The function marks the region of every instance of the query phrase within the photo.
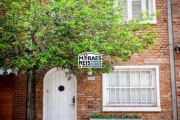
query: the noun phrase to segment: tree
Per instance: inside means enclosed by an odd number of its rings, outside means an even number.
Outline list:
[[[16,71],[26,72],[35,69],[43,68],[47,66],[58,66],[62,68],[68,68],[70,72],[74,74],[78,72],[78,54],[85,52],[94,52],[103,54],[103,67],[100,69],[94,69],[93,72],[110,72],[112,63],[118,58],[126,62],[134,53],[138,53],[148,48],[148,46],[154,42],[154,37],[156,34],[153,28],[149,23],[145,24],[140,24],[150,18],[152,17],[142,17],[139,19],[135,19],[128,21],[123,20],[122,9],[119,7],[113,7],[115,6],[113,1],[101,0],[94,0],[88,3],[83,0],[61,0],[54,2],[50,2],[47,4],[43,2],[37,2],[37,0],[26,0],[26,2],[15,2],[6,1],[0,3],[6,11],[5,15],[0,17],[0,50],[2,54],[0,56],[0,65],[4,68],[12,68]],[[108,61],[105,56],[109,56],[113,58],[113,61]]]
[[[153,27],[147,21],[151,19],[153,15],[149,16],[144,12],[139,18],[127,21],[123,17],[121,5],[121,2],[116,2],[112,0],[94,0],[90,1],[80,0],[60,0],[44,2],[36,0],[16,1],[18,0],[4,0],[0,3],[1,11],[5,11],[4,15],[0,16],[0,66],[5,69],[11,68],[15,71],[26,73],[31,73],[29,79],[33,80],[33,74],[35,70],[49,66],[54,66],[69,70],[68,77],[71,74],[77,74],[80,70],[78,67],[78,54],[85,52],[93,52],[103,54],[103,64],[102,68],[93,69],[93,73],[107,73],[113,70],[112,64],[115,62],[120,60],[125,61],[129,60],[134,53],[140,53],[147,49],[150,45],[154,43],[156,33]],[[84,69],[88,71],[90,69]]]

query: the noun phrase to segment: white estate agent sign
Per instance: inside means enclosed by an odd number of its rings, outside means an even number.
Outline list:
[[[81,68],[102,68],[102,54],[95,53],[91,52],[85,52],[81,54],[78,54],[78,67]]]

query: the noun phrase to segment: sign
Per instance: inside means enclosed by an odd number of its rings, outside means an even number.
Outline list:
[[[86,53],[78,54],[78,67],[81,68],[102,68],[102,54],[99,54],[91,52],[84,52]]]

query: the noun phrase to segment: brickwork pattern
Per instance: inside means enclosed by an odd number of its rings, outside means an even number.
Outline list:
[[[40,71],[41,72],[37,72],[36,77],[36,120],[42,120],[43,118],[43,84],[44,74],[45,76],[44,72]]]
[[[14,84],[14,119],[12,120],[25,120],[26,118],[26,102],[27,86],[27,79],[26,75],[19,75],[15,77]]]

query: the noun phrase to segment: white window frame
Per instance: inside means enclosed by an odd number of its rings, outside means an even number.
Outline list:
[[[156,93],[156,101],[157,105],[155,106],[126,106],[128,107],[124,106],[112,106],[106,105],[107,100],[108,98],[108,94],[106,93],[107,91],[107,79],[108,81],[107,76],[108,78],[109,74],[103,74],[102,79],[102,85],[103,91],[102,89],[103,99],[102,103],[103,109],[103,111],[148,111],[146,112],[151,111],[161,111],[160,102],[160,98],[159,81],[159,66],[114,66],[114,70],[116,71],[121,70],[128,70],[135,69],[133,70],[139,69],[139,70],[143,69],[144,71],[144,69],[151,70],[155,70],[155,79],[156,85],[155,83]]]
[[[132,18],[132,1],[138,1],[136,0],[127,0],[127,20],[131,20]],[[155,0],[148,0],[148,3],[152,2],[151,3],[150,5],[149,3],[149,8],[148,6],[149,10],[149,15],[153,14],[153,13],[156,14],[156,2]],[[142,11],[146,11],[146,4],[145,0],[141,0],[141,9]],[[157,15],[155,15],[151,21],[147,21],[150,22],[152,24],[156,24],[157,23],[156,16]],[[152,13],[150,13],[151,12],[152,10]],[[117,0],[119,1],[121,0]],[[151,6],[152,4],[152,8]]]

